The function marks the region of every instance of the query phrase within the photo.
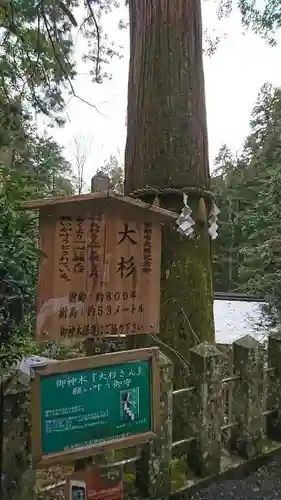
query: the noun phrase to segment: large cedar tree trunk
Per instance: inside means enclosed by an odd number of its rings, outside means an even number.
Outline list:
[[[130,20],[130,64],[128,89],[127,136],[125,159],[125,193],[129,194],[145,186],[182,188],[193,186],[209,190],[210,183],[202,49],[202,25],[200,0],[129,0]],[[172,346],[188,358],[189,348],[199,341],[214,341],[212,278],[210,243],[207,233],[207,224],[197,223],[195,239],[181,237],[175,230],[164,228],[162,246],[161,340]],[[182,196],[163,195],[160,199],[161,206],[180,212],[183,205]],[[194,210],[195,218],[199,199],[197,195],[190,198],[190,205]],[[183,377],[178,377],[178,386],[182,384]]]

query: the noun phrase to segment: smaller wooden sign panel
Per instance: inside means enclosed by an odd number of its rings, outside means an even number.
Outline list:
[[[31,384],[32,392],[32,451],[34,466],[44,466],[55,463],[87,457],[106,449],[124,448],[147,442],[155,437],[160,403],[159,394],[159,374],[156,359],[158,348],[149,348],[63,361],[35,371],[35,377]]]
[[[117,468],[109,472],[103,472],[95,470],[89,471],[80,471],[75,473],[68,478],[65,489],[65,500],[123,500],[123,481],[121,472]]]

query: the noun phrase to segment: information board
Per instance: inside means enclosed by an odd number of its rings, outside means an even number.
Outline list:
[[[157,382],[155,358],[157,349],[142,349],[60,362],[36,372],[35,379],[32,383],[33,413],[32,420],[33,455],[37,461],[58,461],[62,457],[72,456],[80,452],[85,456],[92,454],[92,448],[104,447],[107,443],[115,448],[122,440],[122,446],[126,447],[123,442],[137,436],[138,441],[147,441],[153,435],[155,427],[155,416],[157,412]]]
[[[83,208],[76,207],[75,215],[64,206],[63,212],[53,215],[40,213],[40,247],[46,257],[42,261],[40,266],[37,308],[37,339],[72,341],[83,340],[90,335],[97,336],[120,335],[159,332],[160,289],[161,229],[158,223],[124,220],[117,214],[105,214],[95,213]]]

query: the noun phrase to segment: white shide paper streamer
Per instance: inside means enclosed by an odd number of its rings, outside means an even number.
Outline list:
[[[213,203],[211,212],[208,220],[209,226],[208,233],[212,240],[215,240],[217,237],[218,235],[217,228],[218,230],[217,217],[220,212],[219,208],[217,207],[215,203]]]
[[[177,231],[182,235],[187,236],[191,236],[194,230],[193,226],[194,226],[195,222],[192,218],[191,216],[192,210],[188,205],[187,203],[188,197],[184,192],[183,197],[183,202],[184,206],[181,213],[178,218],[176,222],[178,225]]]

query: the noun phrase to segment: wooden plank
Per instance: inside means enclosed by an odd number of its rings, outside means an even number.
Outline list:
[[[74,371],[80,371],[98,367],[113,365],[128,362],[132,362],[140,360],[145,360],[153,358],[159,350],[158,346],[149,348],[139,349],[105,354],[58,361],[43,367],[37,370],[35,379],[41,377],[64,373],[70,373]]]
[[[45,208],[40,217],[40,248],[47,257],[41,261],[39,277],[37,308],[37,327],[36,332],[38,340],[58,340],[66,342],[77,342],[92,336],[122,335],[144,333],[159,333],[161,252],[161,230],[159,225],[144,221],[129,222],[120,218],[119,214],[112,215],[80,210],[74,212],[65,209],[49,215]]]
[[[157,409],[156,419],[158,426],[155,439],[141,448],[141,459],[136,464],[136,486],[142,498],[158,498],[162,500],[166,500],[170,499],[171,479],[172,443],[173,402],[173,366],[171,361],[160,352],[159,355],[153,359],[153,369],[158,370],[154,380],[160,382],[154,384],[153,393],[159,398],[160,403]]]
[[[64,452],[42,456],[42,454],[39,463],[36,457],[33,461],[33,466],[37,468],[44,468],[54,464],[74,461],[97,455],[109,451],[125,449],[139,446],[156,439],[157,435],[152,432],[148,432],[127,437],[119,440],[106,441],[102,444],[98,444],[74,449],[70,449]]]
[[[89,202],[96,204],[101,207],[106,205],[115,209],[120,210],[122,205],[126,210],[131,209],[137,209],[141,212],[148,211],[153,217],[155,222],[166,222],[175,220],[178,218],[178,214],[163,208],[143,202],[138,199],[112,193],[111,192],[107,193],[97,192],[99,193],[93,193],[82,195],[55,197],[47,199],[40,199],[26,202],[21,205],[21,209],[36,209],[44,207],[52,207],[66,205],[74,205],[76,210],[76,205],[82,202]]]
[[[42,250],[43,254],[40,260],[39,271],[39,276],[37,286],[36,309],[40,312],[37,316],[36,320],[37,322],[37,329],[42,332],[47,331],[52,328],[51,319],[48,313],[48,306],[51,302],[54,296],[55,283],[52,277],[51,271],[54,267],[55,259],[55,221],[54,217],[43,209],[39,221],[39,248]]]
[[[40,409],[41,405],[40,396],[40,381],[39,377],[35,377],[35,378],[32,382],[31,412],[32,425],[31,426],[31,441],[32,457],[35,464],[41,460],[41,440],[42,442],[41,433],[41,413]]]

